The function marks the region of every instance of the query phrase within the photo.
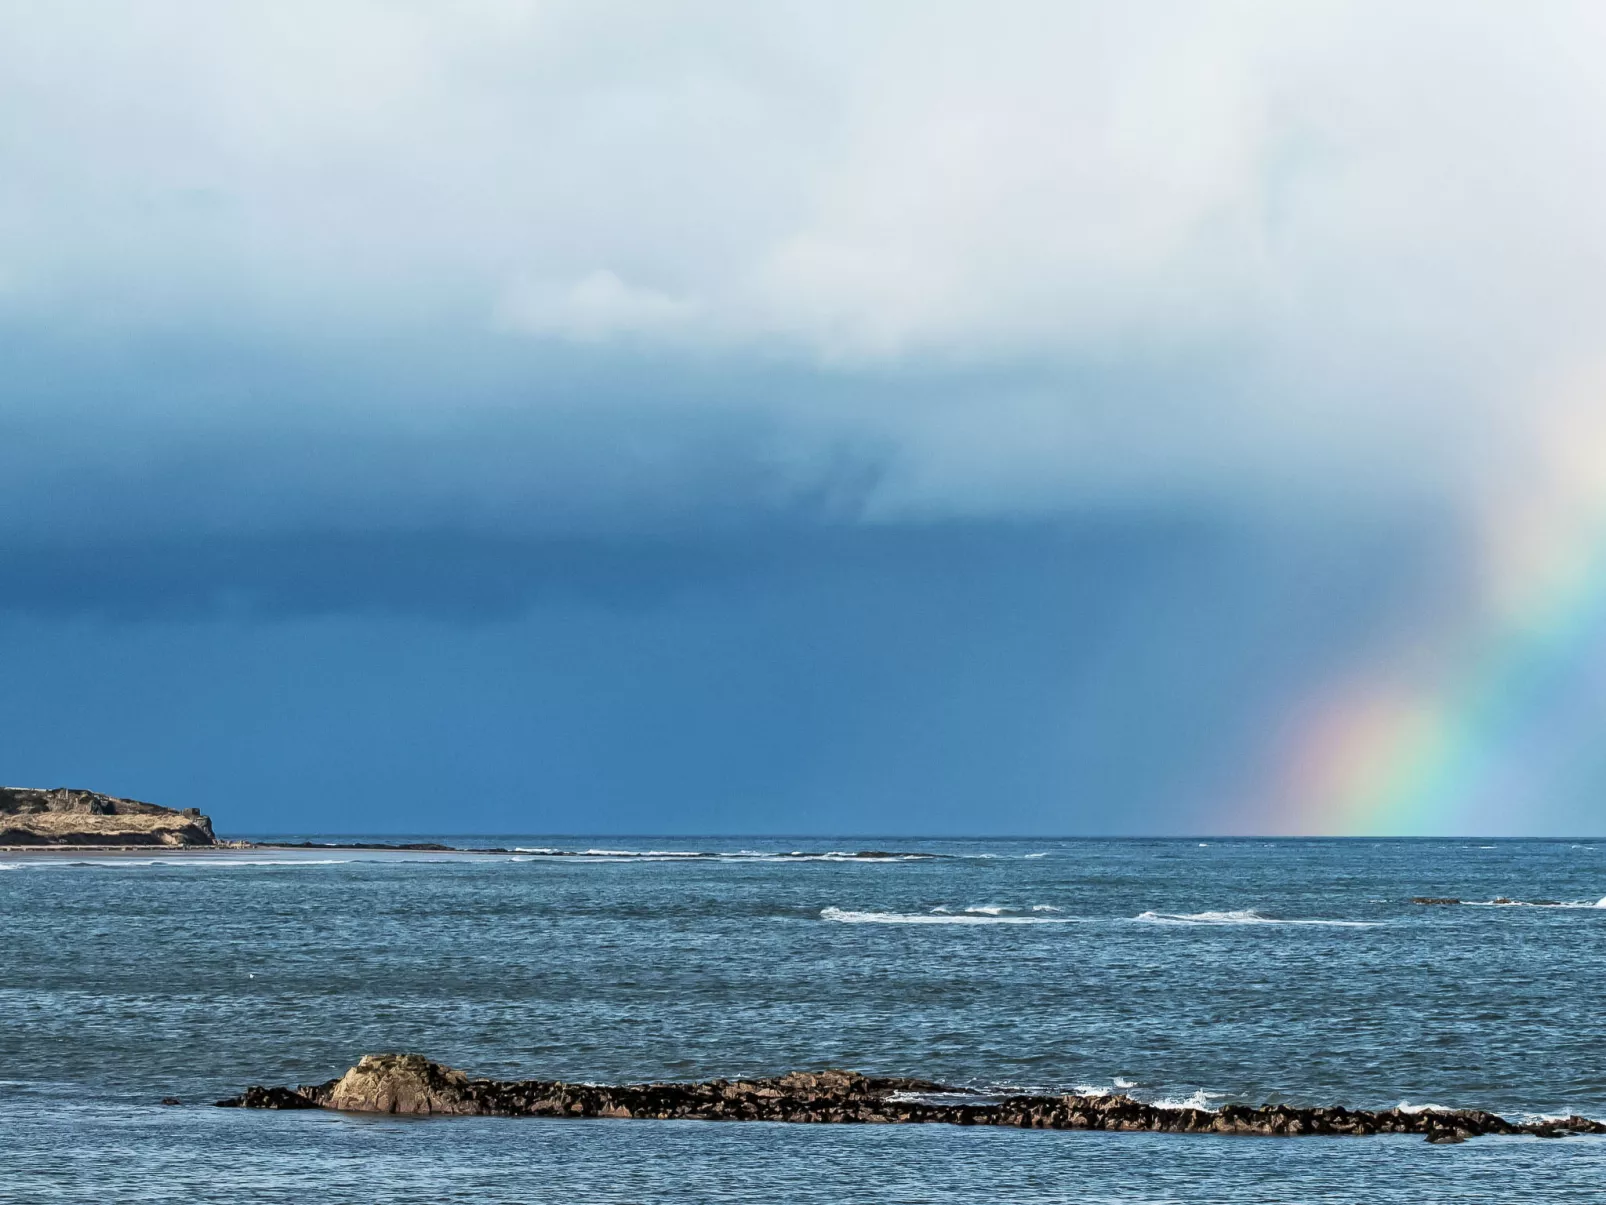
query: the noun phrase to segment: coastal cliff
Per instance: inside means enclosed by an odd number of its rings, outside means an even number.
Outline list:
[[[176,810],[149,803],[77,789],[0,787],[0,846],[110,846],[212,846],[218,844],[208,817],[193,809]]]
[[[1606,1133],[1606,1124],[1580,1116],[1515,1123],[1483,1110],[1354,1110],[1338,1107],[1228,1105],[1218,1110],[1148,1104],[1123,1095],[986,1095],[915,1079],[870,1077],[847,1071],[796,1072],[767,1079],[606,1085],[552,1081],[498,1081],[474,1078],[415,1054],[366,1055],[340,1078],[298,1088],[254,1087],[217,1105],[261,1109],[323,1109],[389,1114],[661,1119],[866,1124],[931,1123],[1037,1129],[1128,1131],[1261,1136],[1419,1134],[1432,1143],[1457,1143],[1478,1135],[1529,1135],[1548,1138]]]

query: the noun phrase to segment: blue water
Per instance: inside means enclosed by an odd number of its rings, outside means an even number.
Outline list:
[[[322,1081],[370,1050],[414,1049],[479,1074],[618,1080],[756,1075],[824,1065],[1040,1091],[1117,1087],[1149,1100],[1480,1106],[1513,1114],[1606,1113],[1606,842],[1028,841],[494,838],[478,843],[623,851],[634,856],[416,855],[339,851],[110,856],[0,855],[0,1201],[1103,1201],[1184,1202],[1606,1200],[1606,1140],[1483,1139],[1447,1149],[1407,1138],[1288,1140],[965,1130],[955,1128],[466,1119],[419,1121],[215,1110],[204,1104],[250,1084]],[[1565,907],[1411,905],[1412,895],[1561,900]],[[924,855],[877,860],[773,856],[867,848]]]

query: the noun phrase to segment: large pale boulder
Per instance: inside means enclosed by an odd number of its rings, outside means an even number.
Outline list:
[[[373,1054],[364,1056],[330,1090],[327,1107],[346,1111],[397,1114],[448,1114],[480,1111],[467,1092],[468,1077],[461,1071],[432,1062],[418,1054]]]

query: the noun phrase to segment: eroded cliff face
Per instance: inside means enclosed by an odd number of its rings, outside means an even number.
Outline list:
[[[209,846],[217,844],[210,819],[195,809],[176,810],[149,803],[79,789],[0,787],[0,846]]]

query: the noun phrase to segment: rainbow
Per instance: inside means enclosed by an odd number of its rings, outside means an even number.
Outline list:
[[[1597,655],[1606,644],[1606,464],[1600,439],[1582,439],[1574,428],[1564,450],[1551,457],[1537,493],[1525,508],[1500,508],[1483,523],[1488,589],[1463,618],[1427,642],[1426,670],[1419,649],[1340,684],[1329,684],[1301,713],[1262,818],[1274,832],[1355,836],[1495,835],[1532,832],[1550,801],[1606,771],[1606,659]]]

